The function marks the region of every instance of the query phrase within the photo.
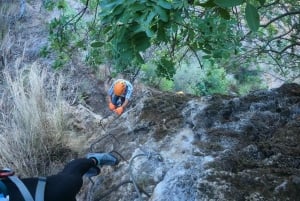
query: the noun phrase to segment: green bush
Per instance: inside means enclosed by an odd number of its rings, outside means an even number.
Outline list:
[[[155,66],[153,64],[149,63],[145,64],[143,64],[141,68],[140,79],[145,83],[150,86],[156,86],[158,84],[158,80],[159,80],[156,74],[155,70]]]
[[[163,91],[174,91],[174,81],[164,78],[163,77],[160,81],[159,85],[159,89]]]
[[[198,79],[202,80],[198,82],[195,86],[195,94],[200,95],[209,95],[218,93],[219,94],[227,94],[229,89],[229,81],[225,70],[226,69],[222,68],[211,67],[206,69],[204,75],[200,78]]]
[[[174,87],[175,85],[173,80],[165,78],[159,77],[157,74],[156,68],[155,64],[148,63],[143,65],[142,65],[141,69],[140,78],[144,83],[148,85],[159,89],[165,91],[174,91]]]

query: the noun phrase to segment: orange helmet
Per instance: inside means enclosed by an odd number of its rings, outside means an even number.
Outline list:
[[[126,87],[126,83],[123,81],[117,81],[119,82],[115,83],[114,88],[114,94],[118,96],[121,96],[125,91]]]

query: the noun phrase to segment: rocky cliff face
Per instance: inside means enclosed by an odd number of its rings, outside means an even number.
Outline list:
[[[76,61],[72,61],[64,89],[68,102],[65,106],[69,109],[68,120],[69,128],[77,132],[70,139],[70,146],[82,155],[90,151],[113,151],[120,154],[120,164],[116,167],[103,167],[100,175],[94,178],[94,186],[87,179],[77,200],[85,200],[126,201],[130,200],[161,201],[235,200],[300,200],[300,85],[288,84],[276,89],[265,91],[257,91],[243,97],[212,96],[208,97],[194,97],[189,95],[160,92],[135,85],[135,93],[130,106],[122,116],[118,117],[108,111],[105,100],[104,83],[98,82],[94,75]],[[37,56],[41,48],[46,44],[47,32],[45,26],[44,14],[39,12],[41,1],[33,5],[28,5],[26,15],[10,34],[11,41],[16,41],[8,45],[9,49],[0,55],[7,57],[6,68],[11,68],[10,63],[22,57],[20,63],[30,63],[38,61],[48,68],[48,60],[43,60]],[[80,92],[82,100],[74,100]]]
[[[193,97],[188,95],[158,92],[150,89],[137,91],[131,105],[121,117],[117,117],[112,114],[104,117],[100,115],[96,117],[99,131],[88,140],[86,145],[90,145],[89,151],[115,151],[121,154],[121,163],[115,168],[102,168],[102,174],[95,179],[95,185],[89,187],[88,200],[128,200],[169,201],[224,200],[298,200],[300,195],[300,86],[295,84],[286,84],[277,89],[265,91],[256,91],[244,97],[213,96],[209,97]]]

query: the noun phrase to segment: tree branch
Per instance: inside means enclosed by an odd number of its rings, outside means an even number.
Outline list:
[[[274,56],[270,53],[272,52],[267,52],[267,53],[273,60],[277,65],[282,74],[284,73],[283,69],[281,65],[278,61],[278,60],[274,58]]]
[[[272,23],[282,18],[287,16],[300,14],[300,10],[296,11],[288,12],[279,16],[275,18],[274,18],[267,23],[262,25],[259,26],[264,28],[268,26]]]
[[[85,7],[79,12],[74,16],[58,29],[57,33],[58,37],[60,33],[61,35],[66,26],[68,26],[71,22],[77,18],[76,22],[75,20],[75,26],[81,18],[82,18],[88,7],[89,1],[90,0],[86,0]]]
[[[272,41],[282,39],[282,37],[283,37],[289,34],[293,31],[293,26],[291,29],[284,33],[273,38],[269,40],[268,40],[266,45],[270,44]]]
[[[188,46],[190,49],[194,54],[195,55],[198,62],[202,70],[203,68],[203,66],[199,57],[196,51],[188,44]]]

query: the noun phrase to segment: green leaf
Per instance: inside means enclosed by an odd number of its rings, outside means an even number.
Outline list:
[[[95,48],[100,47],[104,45],[104,43],[99,41],[98,41],[91,43],[91,47]]]
[[[151,23],[156,14],[155,12],[151,11],[148,15],[145,21],[147,27],[148,25],[150,28],[151,24]]]
[[[113,0],[115,1],[109,0],[103,0],[101,1],[100,1],[101,13],[100,11],[99,16],[104,18],[105,17],[110,17],[110,20],[112,17],[113,19],[116,14],[115,15],[115,11],[114,9],[118,7],[120,5],[122,5],[123,1],[124,0]],[[108,21],[110,21],[109,19]]]
[[[207,54],[212,54],[210,53],[214,50],[213,49],[210,44],[203,44],[205,45],[201,48],[203,52],[205,52]]]
[[[222,18],[228,20],[230,19],[230,15],[229,11],[223,8],[218,8],[217,11]]]
[[[169,80],[173,80],[173,76],[174,76],[176,72],[175,65],[174,61],[173,61],[165,56],[162,56],[159,61],[155,63],[157,64],[156,73],[159,77],[163,77]]]
[[[214,0],[214,3],[221,7],[225,8],[228,7],[232,7],[240,5],[245,2],[243,1],[245,0]]]
[[[257,10],[256,7],[249,3],[247,3],[245,11],[246,17],[245,15],[247,23],[249,27],[252,31],[257,31],[259,27],[260,24],[259,19],[259,15]]]
[[[146,7],[144,4],[134,4],[130,6],[130,8],[132,12],[143,11],[147,8]]]
[[[158,14],[160,19],[165,22],[168,22],[168,16],[166,12],[167,11],[162,8],[158,6],[156,6],[154,7],[157,14]]]
[[[136,61],[141,64],[144,64],[145,62],[142,56],[138,53],[136,53],[135,57],[136,55]]]
[[[222,52],[219,50],[217,50],[213,52],[213,58],[222,58]]]
[[[145,30],[147,37],[151,38],[155,33],[149,28],[148,28]]]
[[[216,6],[216,3],[215,5],[214,0],[208,0],[207,2],[203,3],[199,3],[199,5],[205,8],[211,8]]]
[[[210,59],[211,57],[211,55],[205,55],[201,57],[204,59]]]
[[[157,40],[165,42],[167,42],[169,38],[167,37],[165,28],[163,27],[165,26],[159,26],[157,30]]]
[[[102,11],[105,10],[110,11],[116,7],[117,6],[122,4],[123,2],[123,0],[113,0],[115,1],[107,0],[104,0],[100,1],[100,4]]]
[[[76,47],[80,48],[84,48],[85,46],[85,40],[80,40],[76,42]]]
[[[260,4],[263,6],[265,4],[266,0],[259,0]]]
[[[124,7],[120,5],[118,6],[116,6],[113,13],[115,16],[122,14],[123,16],[124,8]]]
[[[57,8],[60,9],[66,9],[67,7],[67,3],[63,0],[59,0],[58,5],[57,3]]]
[[[172,8],[172,4],[169,2],[165,0],[158,0],[157,3],[158,5],[166,9],[170,10]]]
[[[136,19],[137,24],[134,25],[130,27],[130,31],[131,29],[133,33],[133,35],[140,32],[146,32],[146,33],[148,37],[152,37],[154,34],[154,33],[151,29],[153,19],[154,19],[157,14],[156,12],[152,11],[149,13],[145,13],[140,17]]]
[[[185,1],[181,0],[173,0],[172,3],[173,10],[174,9],[180,9],[184,7],[185,5]]]
[[[132,43],[134,44],[137,51],[143,51],[145,50],[151,45],[150,40],[144,32],[141,32],[137,34],[132,37]]]

